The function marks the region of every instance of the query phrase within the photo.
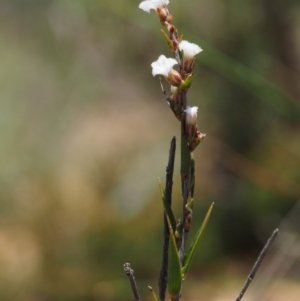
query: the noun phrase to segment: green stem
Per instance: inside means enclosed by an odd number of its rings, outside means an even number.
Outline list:
[[[162,264],[158,284],[159,282],[159,297],[160,301],[165,301],[165,293],[167,288],[168,276],[168,258],[169,254],[168,252],[169,246],[170,232],[167,220],[166,210],[165,208],[164,215],[164,230],[163,249]],[[169,204],[171,210],[172,198],[173,177],[176,145],[176,139],[174,136],[171,141],[168,163],[166,171],[165,197],[165,201]],[[175,232],[176,222],[173,216],[174,222],[174,230]],[[169,219],[171,215],[171,211],[169,217]]]
[[[179,254],[180,259],[182,266],[184,263],[184,257],[187,239],[188,231],[185,230],[186,216],[187,214],[186,207],[189,197],[191,193],[191,154],[188,147],[187,137],[185,127],[185,112],[182,117],[181,126],[181,170],[180,168],[181,176],[182,198],[183,198],[182,219],[182,232],[180,245]],[[182,91],[183,111],[186,109],[187,103],[187,99],[186,92]]]

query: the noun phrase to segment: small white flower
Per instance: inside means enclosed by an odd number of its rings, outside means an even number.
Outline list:
[[[157,61],[156,61],[151,64],[153,77],[154,76],[159,74],[167,77],[171,73],[173,69],[172,68],[174,65],[178,63],[174,58],[167,58],[163,55],[160,55]]]
[[[159,7],[160,9],[169,4],[169,0],[144,0],[146,1],[142,1],[139,5],[139,8],[145,11],[150,13],[151,8],[152,9],[156,11]]]
[[[186,121],[187,125],[197,126],[196,125],[197,121],[197,117],[198,107],[195,106],[191,107],[187,106],[185,110],[184,111],[186,114]]]
[[[185,60],[193,59],[196,55],[202,51],[203,51],[197,44],[191,43],[185,40],[182,40],[179,44],[179,48],[182,52],[183,50],[183,55]]]

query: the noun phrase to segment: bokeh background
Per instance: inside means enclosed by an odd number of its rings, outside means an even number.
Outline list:
[[[132,264],[144,300],[148,300],[147,284],[157,288],[157,278],[161,260],[162,208],[156,177],[164,179],[170,140],[174,135],[179,138],[179,124],[165,103],[157,78],[152,78],[150,64],[161,54],[170,55],[159,31],[161,27],[154,13],[148,14],[138,9],[139,1],[108,0],[0,0],[0,262],[0,299],[21,301],[82,300],[132,300],[130,288],[123,270],[124,261]],[[299,300],[300,250],[299,243],[300,147],[300,3],[296,0],[231,1],[213,0],[173,0],[169,6],[175,24],[184,38],[201,46],[204,50],[197,58],[197,74],[189,94],[189,104],[199,106],[198,126],[208,136],[195,152],[196,166],[196,183],[193,233],[198,228],[210,204],[215,201],[215,209],[184,288],[183,300],[233,300],[260,250],[274,228],[280,227],[282,233],[244,300],[253,300],[259,296],[267,300]],[[177,157],[174,181],[174,210],[180,217],[179,161]]]

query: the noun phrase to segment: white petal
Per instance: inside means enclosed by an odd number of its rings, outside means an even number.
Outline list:
[[[161,8],[165,5],[167,5],[169,4],[169,0],[144,0],[146,1],[142,1],[139,5],[139,8],[147,12],[150,12],[151,8],[152,9],[156,10],[157,8]]]
[[[159,74],[167,77],[172,68],[178,62],[173,58],[167,58],[163,55],[160,55],[157,61],[156,61],[151,64],[153,77],[154,76]]]
[[[182,40],[179,45],[179,49],[184,52],[183,53],[185,59],[190,59],[195,57],[195,55],[196,55],[202,51],[203,51],[197,44],[191,43],[187,41],[183,40]]]
[[[190,125],[196,125],[197,121],[197,117],[198,107],[195,106],[191,107],[187,106],[187,108],[183,111],[186,112],[186,123]]]

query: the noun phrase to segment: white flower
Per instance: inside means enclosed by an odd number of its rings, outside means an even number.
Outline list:
[[[197,121],[197,117],[198,107],[195,106],[191,107],[187,106],[185,110],[184,111],[186,114],[186,121],[187,125],[197,126],[196,125]]]
[[[180,73],[172,68],[174,65],[178,63],[174,58],[167,58],[163,55],[160,55],[157,61],[156,61],[151,64],[152,68],[152,72],[153,76],[158,75],[163,75],[170,84],[177,87],[181,85],[182,83],[182,79]]]
[[[163,55],[160,55],[157,61],[156,61],[151,64],[153,77],[154,76],[159,74],[167,77],[171,73],[173,69],[171,68],[178,62],[173,58],[167,58]]]
[[[185,40],[182,40],[179,44],[179,48],[182,52],[183,50],[183,55],[185,60],[193,59],[196,55],[202,51],[203,51],[197,44],[191,43]]]
[[[151,8],[152,9],[156,11],[158,8],[160,9],[164,7],[164,6],[169,4],[169,0],[144,0],[146,1],[142,1],[139,5],[139,8],[147,12],[150,12]]]

